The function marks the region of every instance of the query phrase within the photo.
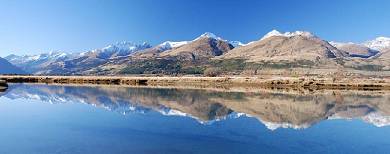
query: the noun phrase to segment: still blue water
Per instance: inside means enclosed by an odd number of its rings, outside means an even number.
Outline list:
[[[244,93],[234,92],[218,92],[202,90],[167,89],[116,87],[63,86],[12,84],[6,92],[0,93],[0,153],[157,153],[390,153],[390,120],[389,115],[390,107],[389,96],[385,93],[374,95],[344,92],[337,95],[332,94],[294,94],[274,92]]]

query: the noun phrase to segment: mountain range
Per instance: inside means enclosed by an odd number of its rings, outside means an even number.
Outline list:
[[[245,44],[238,41],[229,41],[208,32],[190,41],[167,41],[155,46],[146,43],[136,44],[129,42],[119,42],[100,49],[76,53],[69,53],[57,51],[36,55],[26,55],[22,56],[12,55],[5,57],[9,62],[27,72],[34,74],[97,75],[138,74],[164,74],[171,75],[194,74],[202,74],[211,76],[222,75],[244,75],[285,74],[290,75],[309,74],[326,75],[338,72],[363,74],[367,75],[374,74],[385,74],[390,71],[390,38],[382,37],[362,43],[346,43],[327,41],[309,32],[304,31],[288,32],[283,33],[273,30],[258,40]]]

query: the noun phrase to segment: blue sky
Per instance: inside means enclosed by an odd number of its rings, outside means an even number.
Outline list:
[[[12,53],[17,54],[33,54],[55,50],[74,52],[104,47],[108,44],[123,41],[130,41],[138,43],[146,41],[154,45],[167,40],[191,40],[205,32],[212,32],[225,39],[246,42],[260,39],[266,33],[273,29],[284,31],[306,30],[312,32],[326,40],[362,42],[380,36],[390,36],[390,1],[384,0],[243,0],[103,0],[0,0],[0,56],[5,56]]]

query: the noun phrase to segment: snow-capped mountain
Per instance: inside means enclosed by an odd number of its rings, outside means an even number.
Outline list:
[[[76,55],[72,54],[60,51],[53,51],[51,52],[34,55],[29,55],[19,56],[12,54],[4,58],[14,65],[19,67],[25,71],[31,73],[33,73],[43,67],[45,67],[53,62],[60,61],[64,61],[71,58],[75,56]]]
[[[11,62],[11,63],[17,66],[30,73],[37,73],[41,74],[48,73],[70,73],[67,71],[78,70],[82,70],[102,64],[109,60],[110,58],[128,56],[138,51],[146,49],[151,47],[151,45],[147,43],[137,44],[129,42],[124,41],[113,44],[111,44],[105,47],[84,52],[76,53],[68,53],[59,51],[51,52],[35,55],[23,55],[25,56],[10,55],[5,58]]]
[[[212,33],[208,32],[206,32],[195,39],[180,47],[181,48],[176,48],[171,50],[160,53],[158,56],[163,57],[171,57],[179,60],[181,62],[178,62],[178,63],[186,61],[186,62],[190,61],[195,62],[204,62],[216,56],[219,56],[227,52],[233,48],[235,48],[228,41],[221,38]]]
[[[276,30],[273,30],[269,32],[260,39],[262,40],[275,36],[290,37],[297,36],[312,37],[316,37],[315,35],[311,33],[306,31],[302,31],[288,32],[282,33]]]
[[[152,47],[151,45],[145,42],[141,44],[137,44],[130,42],[122,41],[124,42],[118,42],[114,44],[111,44],[103,48],[99,49],[95,49],[90,51],[84,52],[80,55],[96,54],[99,55],[100,58],[110,58],[113,56],[127,56],[132,54],[135,52],[146,49]]]
[[[22,64],[25,63],[44,62],[43,61],[55,60],[67,57],[69,54],[64,52],[58,51],[53,51],[51,52],[34,55],[28,55],[20,56],[12,54],[4,58],[6,59],[12,63],[16,65]]]
[[[264,37],[257,41],[248,44],[242,47],[235,48],[219,58],[226,60],[239,59],[245,59],[252,62],[265,63],[279,63],[283,61],[281,65],[285,65],[287,63],[296,63],[296,61],[303,61],[310,62],[312,66],[318,64],[319,59],[323,60],[324,67],[327,67],[333,64],[333,58],[343,58],[348,56],[348,53],[339,50],[328,43],[328,42],[321,39],[309,32],[301,31],[281,33],[281,32],[274,30],[265,35]]]
[[[196,38],[194,41],[204,38],[211,38],[217,40],[222,40],[227,41],[218,36],[210,32],[205,32],[205,33]]]
[[[346,43],[331,41],[329,43],[339,49],[342,50],[349,52],[352,57],[368,58],[372,57],[376,57],[381,55],[381,52],[385,52],[390,49],[390,38],[386,37],[379,37],[375,39],[362,43],[358,43],[348,42]]]
[[[381,51],[385,49],[386,49],[390,48],[390,38],[386,37],[379,37],[373,40],[369,41],[368,41],[362,44],[372,49],[378,50]]]
[[[357,44],[352,42],[344,43],[331,41],[330,44],[339,49],[345,51],[349,53],[351,57],[368,58],[375,56],[380,52],[376,50],[375,50],[361,44]]]
[[[205,32],[205,33],[201,35],[195,39],[191,41],[176,41],[178,42],[168,41],[164,42],[158,45],[158,47],[162,48],[167,50],[179,47],[187,44],[200,39],[205,38],[209,38],[213,39],[227,42],[233,46],[233,47],[237,47],[244,46],[245,44],[239,41],[231,41],[225,40],[218,36],[210,32]]]
[[[194,40],[192,41],[194,41],[204,38],[210,38],[212,39],[226,42],[233,46],[234,48],[242,46],[243,46],[247,45],[239,41],[229,41],[222,38],[210,32],[205,32],[205,33],[201,35]]]

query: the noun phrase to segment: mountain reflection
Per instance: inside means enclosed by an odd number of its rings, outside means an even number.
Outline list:
[[[292,128],[296,129],[307,128],[318,122],[329,119],[352,119],[357,118],[379,127],[390,125],[390,95],[386,93],[376,92],[342,91],[323,91],[319,93],[313,93],[305,94],[294,92],[268,91],[256,92],[222,92],[210,90],[178,89],[167,89],[132,87],[106,86],[68,86],[33,84],[12,84],[7,91],[7,93],[3,93],[4,97],[12,99],[17,99],[21,98],[39,100],[51,103],[58,103],[79,102],[88,104],[124,114],[135,112],[145,113],[151,111],[156,111],[168,116],[185,116],[197,119],[200,123],[208,123],[229,118],[236,118],[242,116],[246,116],[256,118],[270,129],[285,128]]]

